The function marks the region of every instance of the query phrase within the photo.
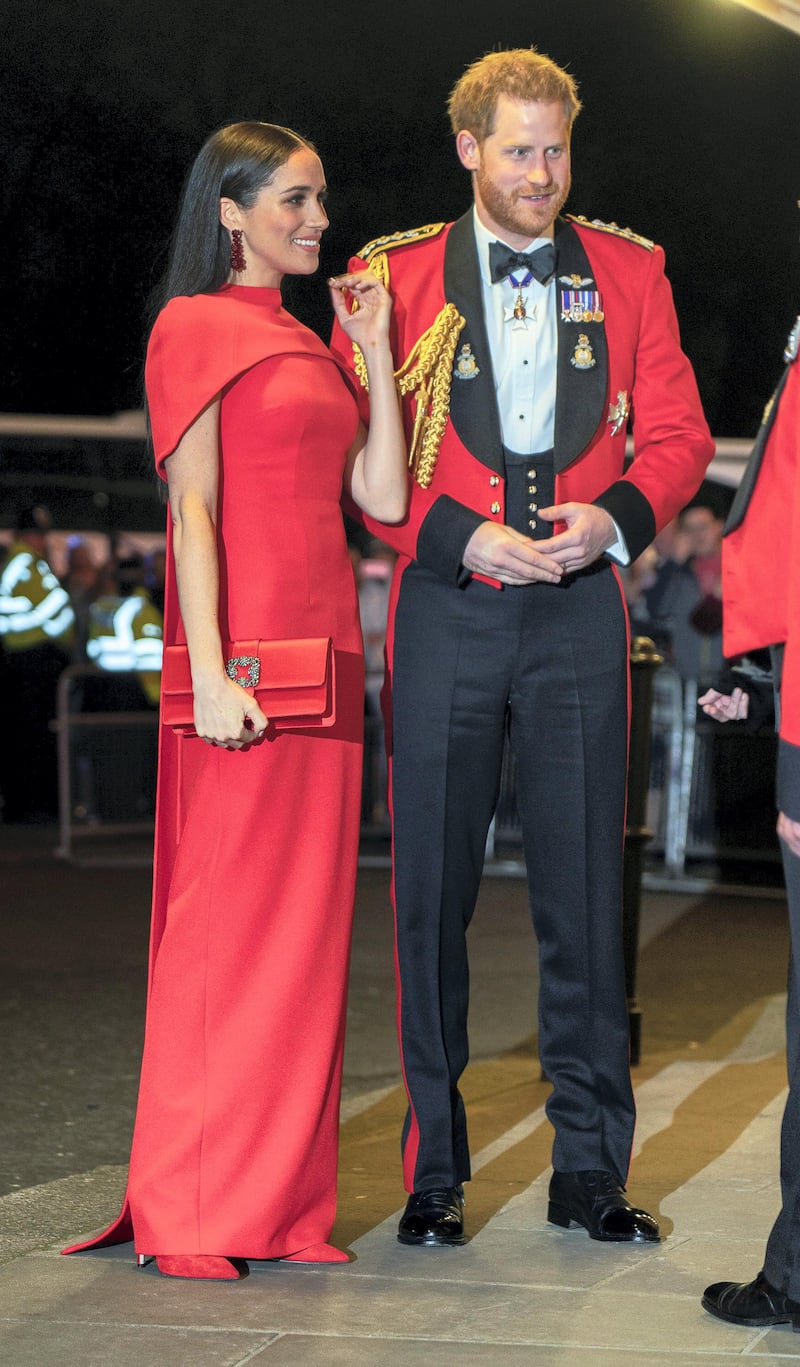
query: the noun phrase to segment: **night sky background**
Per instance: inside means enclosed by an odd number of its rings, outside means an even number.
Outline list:
[[[316,0],[294,5],[253,0],[55,0],[27,7],[2,0],[0,35],[5,67],[0,135],[3,162],[5,291],[0,337],[3,411],[102,415],[139,406],[146,301],[164,266],[165,250],[185,170],[205,137],[223,122],[252,117],[290,125],[318,144],[329,182],[331,220],[317,279],[286,282],[285,299],[296,314],[327,337],[329,316],[324,278],[343,268],[350,253],[375,235],[458,216],[470,203],[469,179],[457,161],[444,109],[447,93],[465,66],[489,48],[536,45],[575,75],[584,104],[573,139],[574,188],[567,209],[632,227],[664,245],[686,349],[695,365],[710,425],[717,436],[751,436],[780,369],[782,346],[800,306],[800,37],[724,0],[464,0],[414,0],[369,6]]]

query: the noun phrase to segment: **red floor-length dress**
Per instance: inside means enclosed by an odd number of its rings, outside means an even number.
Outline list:
[[[219,293],[171,300],[157,321],[148,351],[147,384],[158,470],[202,408],[221,392],[219,525],[220,624],[223,640],[331,635],[336,649],[336,722],[332,728],[272,733],[245,752],[233,752],[161,729],[150,975],[144,1054],[126,1204],[116,1224],[82,1249],[133,1238],[138,1254],[206,1254],[260,1258],[287,1257],[328,1239],[334,1218],[338,1127],[347,976],[358,842],[363,714],[363,661],[355,591],[340,508],[344,460],[357,428],[356,402],[325,344],[283,310],[278,289],[226,286]],[[167,642],[184,640],[170,555],[165,631]]]

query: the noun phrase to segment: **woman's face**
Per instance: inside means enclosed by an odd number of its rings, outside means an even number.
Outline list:
[[[232,282],[246,285],[277,286],[284,274],[312,274],[318,267],[321,235],[329,223],[324,206],[326,190],[322,165],[316,154],[306,148],[300,148],[276,171],[270,184],[262,188],[250,209],[243,209],[230,199],[220,200],[220,220],[227,229],[239,228],[242,232],[242,246],[246,265],[244,270],[231,275]]]

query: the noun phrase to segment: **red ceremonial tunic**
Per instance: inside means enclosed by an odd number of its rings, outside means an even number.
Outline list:
[[[778,767],[778,805],[792,820],[800,820],[800,360],[792,359],[761,434],[766,437],[762,452],[753,452],[759,462],[745,512],[723,541],[723,643],[726,656],[732,657],[774,644],[785,646],[781,683]]]

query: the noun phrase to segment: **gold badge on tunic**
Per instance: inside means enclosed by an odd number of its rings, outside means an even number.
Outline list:
[[[574,348],[573,354],[570,360],[574,368],[581,370],[587,370],[593,368],[596,363],[589,337],[585,334],[580,334]]]
[[[454,377],[461,380],[467,380],[475,378],[481,373],[473,354],[470,343],[464,342],[457,356],[453,372]]]

